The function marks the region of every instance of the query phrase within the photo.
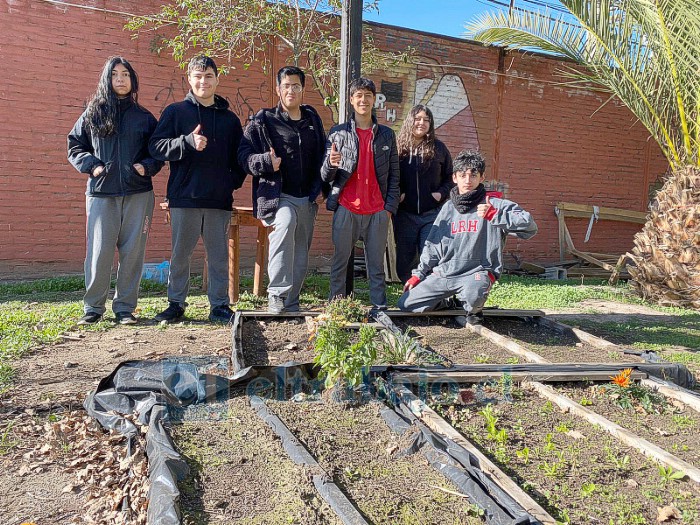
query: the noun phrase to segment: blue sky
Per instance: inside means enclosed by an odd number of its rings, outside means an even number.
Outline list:
[[[473,18],[474,14],[498,10],[497,6],[477,0],[380,0],[379,4],[380,14],[375,12],[369,13],[365,12],[363,16],[364,20],[373,21],[456,37],[463,37],[465,23]]]

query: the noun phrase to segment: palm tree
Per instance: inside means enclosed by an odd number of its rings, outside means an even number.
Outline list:
[[[635,246],[630,256],[636,266],[628,268],[636,288],[643,297],[660,304],[700,308],[700,3],[696,0],[559,0],[570,14],[554,17],[547,11],[541,13],[515,9],[509,12],[481,15],[467,26],[469,37],[487,43],[522,49],[534,49],[566,57],[585,67],[570,67],[564,73],[575,83],[592,84],[616,97],[636,115],[659,145],[670,166],[670,174],[651,204],[647,222],[635,239]]]

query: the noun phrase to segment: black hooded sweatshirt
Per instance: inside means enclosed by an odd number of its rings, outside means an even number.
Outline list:
[[[239,119],[229,108],[228,101],[215,94],[214,105],[202,106],[190,91],[182,102],[174,103],[165,108],[149,143],[149,151],[154,158],[170,162],[170,175],[167,186],[167,197],[171,208],[205,208],[231,210],[233,202],[232,191],[241,187],[245,176],[237,161],[237,153],[242,135],[242,127]],[[207,147],[201,151],[196,151],[192,131],[201,124],[200,133],[207,138]]]

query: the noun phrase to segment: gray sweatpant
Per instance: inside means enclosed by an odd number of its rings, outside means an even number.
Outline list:
[[[487,271],[482,271],[471,274],[450,278],[446,278],[432,274],[408,291],[403,293],[398,302],[400,310],[415,312],[422,312],[436,309],[443,299],[447,299],[456,293],[457,299],[461,301],[467,314],[475,314],[480,312],[488,297],[492,284]]]
[[[188,296],[191,257],[201,235],[207,255],[208,285],[208,299],[212,308],[229,304],[228,289],[228,242],[231,211],[216,209],[192,208],[171,208],[172,250],[168,283],[168,301],[183,304]]]
[[[332,238],[334,246],[334,253],[331,266],[330,287],[330,299],[340,296],[345,296],[346,288],[346,278],[348,261],[356,242],[360,239],[364,241],[366,262],[370,288],[370,301],[375,308],[386,308],[387,304],[384,264],[384,257],[387,241],[389,220],[387,212],[383,210],[370,215],[362,215],[353,213],[340,205],[333,215],[332,230]]]
[[[312,243],[315,218],[318,210],[318,204],[309,201],[308,197],[297,198],[283,193],[280,198],[278,208],[273,219],[264,221],[265,225],[274,227],[269,235],[268,273],[269,277],[268,294],[284,298],[284,309],[297,309],[299,305],[299,296],[308,268],[309,251]]]
[[[112,309],[116,313],[132,313],[136,307],[144,259],[146,243],[151,224],[154,206],[154,191],[150,191],[119,197],[86,197],[86,257],[84,265],[86,292],[84,298],[84,313],[105,314],[105,305],[109,292],[115,247],[118,252],[118,264],[116,274],[116,283]]]

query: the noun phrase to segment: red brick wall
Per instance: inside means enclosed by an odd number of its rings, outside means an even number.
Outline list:
[[[517,251],[530,260],[555,260],[559,254],[554,204],[561,201],[645,210],[647,186],[667,169],[658,149],[647,140],[648,135],[627,110],[612,102],[596,113],[606,95],[558,86],[555,71],[562,64],[550,58],[506,54],[500,75],[498,50],[459,40],[384,26],[373,26],[378,46],[401,50],[408,44],[418,48],[419,65],[371,74],[386,101],[377,108],[378,118],[398,130],[405,114],[417,100],[426,101],[440,118],[438,135],[455,155],[463,147],[479,147],[488,159],[487,179],[535,215],[541,231],[531,242],[508,241],[508,251]],[[8,0],[0,10],[0,121],[5,129],[0,135],[0,276],[18,278],[48,271],[80,271],[84,255],[84,205],[85,177],[74,170],[66,161],[66,136],[95,87],[105,57],[120,53],[129,59],[141,77],[140,102],[158,117],[164,106],[182,98],[187,88],[185,76],[169,56],[158,57],[150,52],[148,38],[133,39],[122,29],[125,19],[122,15],[26,0]],[[242,120],[261,107],[273,105],[274,78],[256,69],[239,68],[223,79],[219,89]],[[594,229],[587,251],[615,251],[630,247],[635,227],[600,223]],[[160,211],[156,211],[146,261],[162,261],[170,256],[170,234]],[[328,212],[319,217],[312,253],[313,266],[326,266],[332,250]],[[156,10],[160,2],[95,1],[84,4],[100,9],[146,13]],[[244,269],[254,257],[255,231],[242,227]],[[316,93],[307,93],[307,100],[320,110],[328,128],[333,118]],[[154,179],[157,203],[164,198],[167,168]],[[250,205],[250,182],[235,194],[237,204]],[[585,221],[570,225],[575,244],[582,243]],[[284,50],[275,53],[274,71],[284,58]],[[195,267],[201,266],[201,248]]]

